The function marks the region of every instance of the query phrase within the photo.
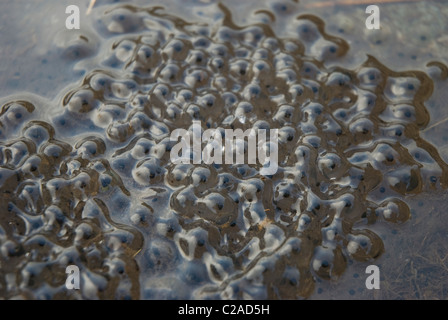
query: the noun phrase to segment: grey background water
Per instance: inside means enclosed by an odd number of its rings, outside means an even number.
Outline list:
[[[435,84],[434,94],[426,104],[431,116],[430,124],[423,134],[424,138],[436,146],[444,159],[448,162],[448,122],[442,121],[448,117],[448,99],[447,80],[438,68],[426,66],[429,62],[436,61],[448,64],[448,5],[443,1],[426,1],[379,4],[381,12],[381,30],[366,30],[364,23],[366,17],[365,8],[369,2],[359,5],[319,5],[322,1],[279,1],[275,2],[261,1],[232,1],[223,1],[232,11],[235,21],[244,23],[245,16],[254,6],[279,11],[286,15],[309,12],[318,15],[326,22],[326,32],[345,38],[351,46],[348,54],[339,62],[348,67],[357,65],[364,61],[367,54],[372,55],[393,70],[421,70],[430,74]],[[446,192],[410,197],[406,200],[411,207],[412,219],[403,225],[390,225],[378,223],[371,229],[382,237],[387,252],[375,262],[381,269],[381,290],[367,290],[364,283],[367,276],[364,271],[368,264],[356,263],[349,266],[341,278],[335,282],[322,281],[318,283],[312,299],[446,299],[448,295],[448,196]],[[98,0],[92,15],[85,15],[89,1],[20,0],[0,2],[0,97],[18,93],[28,92],[44,96],[50,100],[55,99],[61,90],[81,78],[88,66],[81,64],[64,45],[57,45],[72,41],[75,49],[78,35],[75,31],[65,30],[65,7],[70,4],[77,4],[81,9],[81,28],[90,30],[95,22],[95,12],[100,12],[103,5],[115,2]],[[207,5],[214,1],[203,0],[191,1],[172,0],[163,2],[163,6],[190,18],[207,14]],[[138,0],[131,3],[139,5],[147,5],[147,1]],[[281,20],[275,27],[281,30]],[[157,1],[151,1],[151,5],[155,5]]]

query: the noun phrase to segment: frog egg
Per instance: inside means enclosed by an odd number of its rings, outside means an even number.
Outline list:
[[[186,75],[184,80],[185,84],[191,88],[195,88],[203,86],[207,84],[210,77],[208,73],[205,69],[198,69],[191,71],[187,76]]]
[[[198,285],[205,282],[209,280],[207,270],[205,265],[202,261],[193,260],[191,261],[187,261],[179,266],[179,273],[183,281],[190,285]]]
[[[152,215],[153,211],[153,209],[144,205],[140,205],[133,211],[135,212],[131,215],[130,220],[132,224],[138,226],[143,225],[147,226],[148,225],[152,225],[153,219]]]
[[[307,229],[310,225],[312,221],[312,219],[308,214],[304,213],[303,212],[300,216],[299,221],[298,219],[297,230],[299,232],[303,232],[307,230]]]
[[[176,64],[172,63],[167,65],[161,70],[159,74],[159,78],[165,82],[174,82],[179,80],[180,70],[180,69]]]
[[[92,33],[79,30],[68,30],[64,28],[57,33],[53,39],[53,43],[56,47],[63,58],[70,61],[78,61],[84,59],[93,55],[96,53],[99,46],[97,37],[92,34]]]
[[[269,60],[267,59],[271,56],[271,52],[265,48],[256,48],[254,52],[253,51],[252,59],[256,61],[257,60]]]
[[[235,116],[240,122],[244,124],[245,122],[251,118],[252,118],[252,112],[254,108],[253,105],[247,102],[240,102],[234,112]]]
[[[17,167],[23,163],[30,155],[29,146],[21,141],[17,141],[19,142],[14,143],[8,147],[4,148],[0,147],[0,159],[4,161],[3,166],[7,162],[9,166]]]
[[[134,159],[139,160],[143,158],[148,157],[151,153],[151,151],[154,146],[154,145],[153,141],[144,138],[140,138],[131,150],[131,155]]]
[[[360,82],[360,87],[364,88],[365,89],[375,90],[379,85],[383,83],[384,79],[382,72],[379,69],[371,67],[364,67],[357,73],[357,77]]]
[[[173,38],[173,39],[168,42],[162,50],[162,56],[165,56],[164,60],[174,60],[181,61],[185,60],[191,48],[191,44],[190,42],[186,40]]]
[[[133,82],[113,82],[110,87],[110,91],[112,95],[112,97],[126,101],[129,99],[132,93],[132,88],[133,90],[136,86],[137,85]]]
[[[309,20],[305,19],[300,19],[297,21],[296,28],[297,35],[299,39],[299,40],[303,42],[308,45],[313,43],[317,41],[322,38],[322,36],[319,31],[317,27],[314,23]]]
[[[207,184],[209,181],[211,174],[210,170],[207,168],[203,167],[199,167],[194,169],[191,175],[192,183],[193,186],[197,187],[201,184]]]
[[[130,126],[129,123],[121,123],[117,121],[113,121],[108,127],[107,130],[107,134],[108,138],[114,141],[121,142],[122,142],[126,141],[133,131]]]
[[[317,149],[320,147],[322,140],[319,136],[311,135],[309,135],[302,138],[303,145],[304,144],[310,146],[316,149]]]
[[[414,167],[406,166],[405,167],[389,171],[385,175],[385,180],[393,190],[403,195],[412,193],[416,193],[422,190],[422,178],[418,168]]]
[[[297,81],[297,75],[296,71],[290,68],[284,68],[286,69],[282,69],[279,73],[278,71],[277,76],[279,79],[283,79],[287,84],[291,85],[295,85],[295,84]]]
[[[135,56],[134,57],[138,63],[145,65],[148,65],[154,57],[155,56],[155,52],[154,48],[148,45],[141,45],[136,52]]]
[[[223,103],[222,99],[218,96],[214,94],[209,93],[199,98],[199,105],[200,105],[204,108],[211,108],[215,111],[221,110],[219,109],[222,108],[223,104]]]
[[[191,66],[195,65],[202,66],[207,65],[208,59],[206,53],[201,50],[190,50],[190,51],[186,60],[187,63]]]
[[[313,258],[311,264],[314,272],[320,277],[324,279],[336,279],[340,277],[345,270],[347,262],[341,251],[339,247],[335,249],[320,246],[315,249]]]
[[[132,56],[134,51],[135,51],[136,46],[134,42],[129,40],[125,40],[120,42],[118,46],[115,48],[114,53],[117,58],[118,59],[123,62],[129,61]]]
[[[59,227],[62,227],[63,223],[67,220],[64,214],[61,209],[57,206],[56,205],[52,205],[45,209],[44,214],[43,220],[44,224],[44,228],[48,231],[53,230]]]
[[[190,118],[195,120],[199,120],[200,115],[201,111],[200,112],[201,108],[197,105],[195,104],[191,104],[187,107],[186,112],[190,117]]]
[[[202,198],[198,199],[199,208],[198,215],[203,218],[213,222],[214,223],[219,226],[228,225],[232,223],[236,218],[238,214],[235,203],[228,195],[224,196],[216,192],[214,192],[209,194]]]
[[[372,158],[375,162],[374,163],[374,167],[377,168],[388,166],[395,164],[399,159],[400,158],[398,152],[391,146],[387,144],[382,143],[377,145],[377,147],[373,150],[372,154]]]
[[[408,205],[402,201],[398,199],[393,199],[393,200],[382,203],[381,206],[376,209],[375,212],[377,215],[381,215],[385,221],[392,223],[403,223],[411,218],[410,210]]]
[[[132,171],[132,176],[135,181],[140,184],[144,186],[148,186],[152,184],[160,182],[163,175],[165,171],[160,165],[158,160],[154,158],[149,159],[140,161]]]
[[[104,142],[101,138],[97,138],[97,137],[92,136],[83,139],[75,144],[75,149],[77,149],[77,153],[83,158],[86,159],[90,159],[98,156],[104,154],[105,150],[106,150],[106,146]]]
[[[150,241],[147,249],[145,250],[144,255],[145,262],[148,263],[151,270],[158,271],[164,271],[169,270],[174,268],[176,260],[178,259],[178,253],[174,245],[170,242],[162,239],[155,238]]]
[[[75,177],[71,179],[70,184],[72,188],[75,198],[84,199],[86,195],[87,194],[88,194],[94,190],[98,190],[98,182],[95,178],[97,177],[93,176],[92,177],[87,173],[85,172],[81,172]]]
[[[243,200],[247,200],[249,202],[255,202],[262,199],[262,192],[264,188],[264,185],[262,181],[258,179],[251,179],[244,182],[242,182],[238,184],[237,193],[239,194],[239,198]]]
[[[334,153],[328,153],[322,156],[319,156],[318,161],[318,167],[320,172],[325,176],[334,178],[335,174],[340,168],[342,164],[341,158],[336,154]]]
[[[87,299],[92,300],[99,299],[99,293],[105,291],[108,286],[108,280],[103,276],[99,274],[93,272],[87,269],[86,271],[81,273],[81,286],[82,296]]]
[[[293,128],[289,126],[283,126],[279,131],[279,143],[284,144],[289,146],[289,142],[290,143],[295,140],[296,134],[296,130]]]
[[[6,104],[1,108],[0,115],[0,119],[5,120],[7,124],[16,127],[25,122],[29,117],[29,116],[35,109],[34,105],[26,101],[15,101]]]
[[[93,117],[92,115],[92,120],[95,125],[102,128],[107,128],[111,123],[114,119],[114,117],[112,113],[105,111],[104,111],[101,106],[98,110],[95,110]]]
[[[262,60],[257,60],[253,62],[252,67],[252,73],[254,77],[254,79],[262,79],[270,74],[271,70],[271,68],[270,66],[266,61]]]
[[[241,59],[239,59],[230,63],[230,74],[237,78],[243,77],[247,76],[246,75],[249,71],[249,67],[250,65],[248,61]]]
[[[75,235],[74,242],[79,245],[86,240],[87,240],[94,237],[95,233],[91,225],[90,225],[86,223],[82,223],[76,227],[75,231]]]
[[[113,184],[113,178],[108,174],[101,174],[99,178],[100,188],[100,189],[102,192],[106,192]]]
[[[354,121],[349,125],[349,129],[354,138],[359,142],[363,142],[370,141],[372,138],[374,131],[374,125],[372,121],[366,118],[361,118]]]
[[[275,189],[274,198],[274,203],[278,208],[284,212],[291,212],[293,205],[297,200],[299,192],[295,186],[291,183],[284,183],[279,184]]]
[[[293,106],[289,105],[283,105],[278,108],[278,109],[276,114],[274,115],[273,120],[278,122],[281,126],[284,126],[294,121],[294,114],[296,114],[295,108]]]
[[[348,253],[355,259],[359,261],[371,261],[379,257],[384,251],[384,246],[382,240],[376,234],[369,230],[365,229],[349,234],[347,238],[348,241],[347,246]]]
[[[165,101],[170,98],[172,94],[170,86],[166,84],[161,83],[157,83],[152,89],[150,93],[150,98],[153,96],[155,96],[161,100],[161,101]]]
[[[51,144],[49,144],[44,147],[42,151],[43,154],[47,156],[48,161],[49,161],[55,165],[55,163],[63,159],[61,158],[65,156],[71,151],[71,147],[61,144],[60,145],[55,143]]]
[[[84,89],[85,90],[79,90],[73,93],[68,94],[64,99],[64,103],[68,108],[69,111],[75,113],[88,113],[95,109],[99,107],[100,103],[95,97],[94,99],[94,94],[92,90],[88,90]]]
[[[188,89],[181,89],[180,91],[176,93],[176,101],[177,101],[182,105],[192,102],[194,96],[192,91]]]
[[[181,118],[182,112],[182,111],[181,107],[173,103],[169,104],[166,110],[166,114],[169,119],[173,121],[177,121],[175,120]]]
[[[211,59],[209,63],[209,68],[214,72],[221,73],[227,70],[227,62],[221,57],[215,57]]]
[[[24,253],[22,245],[18,244],[11,240],[6,240],[8,241],[3,242],[1,246],[0,247],[0,252],[3,256],[4,258],[8,259],[12,257],[19,256]]]
[[[141,131],[149,129],[153,124],[158,122],[152,120],[160,120],[164,115],[164,111],[165,107],[163,108],[155,104],[148,108],[151,116],[148,116],[147,113],[140,111],[134,113],[132,117],[129,121],[129,125],[133,130],[137,131]]]
[[[334,88],[340,87],[349,86],[351,82],[350,78],[348,75],[338,72],[334,72],[330,74],[327,80],[326,85],[332,87],[336,87]]]
[[[131,12],[124,9],[118,8],[109,12],[102,18],[102,22],[108,32],[114,34],[122,34],[139,31],[139,30],[143,29],[144,25],[142,22],[142,18],[136,13]]]
[[[381,115],[381,119],[391,122],[400,123],[409,123],[416,122],[416,120],[423,122],[426,120],[422,117],[422,119],[417,119],[416,115],[416,111],[414,106],[406,104],[399,104],[397,105],[388,105]]]
[[[38,146],[48,141],[53,138],[54,134],[54,130],[52,126],[46,122],[36,121],[31,121],[24,127],[23,132],[23,136],[29,139],[34,142],[36,146]]]

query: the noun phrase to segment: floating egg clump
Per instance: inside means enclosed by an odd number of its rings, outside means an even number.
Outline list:
[[[394,72],[369,55],[363,64],[351,70],[337,65],[349,48],[346,41],[326,33],[323,21],[312,15],[288,15],[288,30],[278,36],[266,21],[237,25],[226,7],[219,5],[220,14],[213,20],[189,22],[158,7],[143,9],[128,5],[110,7],[95,25],[102,43],[84,59],[96,59],[97,67],[87,71],[82,80],[62,92],[60,101],[46,105],[39,100],[18,98],[4,103],[0,111],[0,296],[5,298],[164,299],[289,299],[306,298],[313,294],[316,279],[336,280],[343,274],[349,261],[374,261],[385,251],[382,239],[369,228],[376,222],[402,223],[410,219],[410,210],[403,197],[448,187],[448,170],[436,149],[418,134],[430,121],[424,104],[434,90],[431,79],[422,71]],[[261,175],[261,163],[248,163],[249,140],[235,150],[246,158],[245,164],[192,162],[174,163],[169,155],[176,142],[169,138],[175,129],[191,130],[197,120],[203,131],[211,128],[224,137],[226,129],[278,129],[278,169],[274,174]],[[80,290],[68,290],[65,285],[68,265],[77,265],[80,271]],[[211,138],[200,142],[201,151],[213,143]]]

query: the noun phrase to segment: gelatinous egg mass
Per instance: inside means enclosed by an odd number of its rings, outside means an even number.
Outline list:
[[[274,6],[271,15],[291,20],[285,35],[277,35],[269,25],[269,20],[237,25],[226,7],[219,5],[220,13],[211,20],[189,22],[160,8],[138,8],[128,4],[124,6],[110,6],[96,24],[101,44],[96,49],[81,41],[76,47],[85,60],[96,60],[97,67],[87,71],[82,80],[61,92],[60,102],[47,106],[23,98],[2,104],[0,111],[0,297],[62,298],[225,299],[307,298],[313,293],[316,279],[337,280],[351,261],[375,261],[385,250],[380,236],[368,228],[376,222],[399,223],[407,221],[411,215],[404,196],[448,187],[448,170],[434,147],[420,137],[419,131],[429,123],[429,115],[424,104],[434,90],[431,79],[422,71],[393,72],[372,56],[353,70],[336,64],[349,48],[345,40],[326,33],[324,23],[314,15],[293,15],[289,7]],[[175,129],[191,130],[194,120],[200,121],[202,129],[278,129],[278,171],[271,175],[260,175],[261,164],[173,163],[169,155],[175,143],[169,137]],[[80,290],[66,290],[67,265],[77,265],[80,270]],[[212,141],[202,140],[201,150]],[[237,151],[246,154],[246,145]]]

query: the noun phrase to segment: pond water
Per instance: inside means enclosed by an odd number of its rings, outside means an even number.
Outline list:
[[[66,30],[66,2],[44,1],[1,3],[0,122],[0,292],[1,298],[62,299],[331,299],[446,299],[448,292],[447,246],[448,126],[447,92],[448,6],[441,1],[416,1],[381,4],[381,30],[370,30],[365,27],[365,6],[341,1],[251,1],[173,0],[160,2],[134,1],[96,1],[90,13],[86,14],[89,1],[73,1],[81,10],[81,30]],[[278,170],[274,175],[260,175],[261,164],[214,164],[172,163],[170,153],[177,142],[169,139],[175,129],[191,130],[194,120],[199,120],[203,129],[278,129]],[[380,290],[368,290],[365,285],[367,265],[377,265],[381,273]],[[81,273],[81,290],[66,289],[66,266],[77,265]],[[213,143],[202,140],[202,148]]]

